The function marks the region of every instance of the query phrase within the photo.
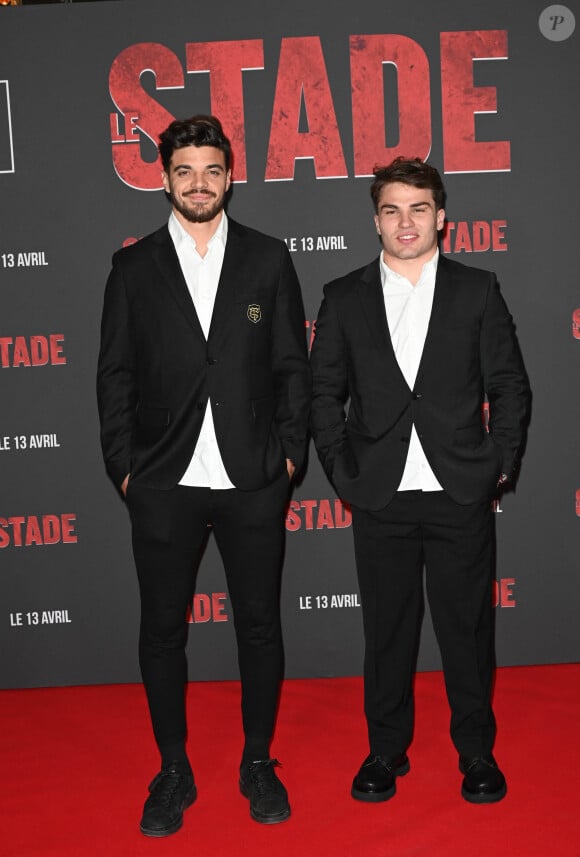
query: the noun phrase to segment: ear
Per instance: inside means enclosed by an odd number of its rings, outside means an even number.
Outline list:
[[[168,194],[170,191],[169,180],[167,174],[164,169],[163,171],[162,169],[161,176],[162,180],[164,189]]]
[[[441,231],[443,229],[445,221],[445,210],[440,208],[437,212],[436,223],[437,231]]]
[[[378,235],[382,234],[380,232],[379,219],[378,215],[374,215],[374,220],[377,233]]]
[[[232,176],[231,169],[227,171],[226,176],[226,185],[225,187],[226,193],[229,189],[231,184]]]

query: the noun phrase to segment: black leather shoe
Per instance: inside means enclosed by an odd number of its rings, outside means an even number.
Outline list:
[[[197,790],[191,773],[186,774],[181,772],[175,762],[171,763],[156,776],[149,786],[150,795],[146,801],[140,825],[140,829],[143,834],[153,837],[162,837],[170,835],[182,827],[184,810],[194,802],[197,796]]]
[[[403,753],[393,758],[370,754],[362,765],[353,781],[351,792],[353,798],[367,802],[379,802],[386,801],[396,793],[396,777],[406,775],[410,769],[410,764],[407,755]]]
[[[279,762],[275,759],[268,759],[242,764],[240,768],[240,789],[242,794],[250,800],[250,815],[256,821],[265,824],[274,824],[286,820],[290,815],[287,791],[275,773],[274,767],[279,766]]]
[[[461,794],[467,802],[482,804],[497,802],[505,797],[507,790],[505,778],[491,754],[479,757],[459,756],[459,770],[465,775],[462,785]]]

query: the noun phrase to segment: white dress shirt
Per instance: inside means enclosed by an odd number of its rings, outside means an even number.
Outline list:
[[[180,265],[205,337],[208,338],[215,300],[225,252],[228,225],[227,216],[223,213],[215,233],[208,242],[206,254],[202,257],[196,249],[196,242],[185,230],[172,212],[169,218],[168,228],[176,250]],[[206,487],[214,489],[230,489],[235,487],[229,478],[223,463],[217,442],[211,405],[208,400],[201,429],[192,458],[179,484],[191,487]]]
[[[435,282],[439,251],[436,249],[434,256],[424,264],[419,281],[414,285],[405,277],[391,270],[384,261],[382,252],[380,259],[380,269],[388,326],[396,358],[402,373],[410,389],[414,388],[415,381],[423,351],[432,309],[435,287]],[[422,447],[414,425],[413,424],[405,468],[398,490],[442,491],[442,487],[434,475]]]

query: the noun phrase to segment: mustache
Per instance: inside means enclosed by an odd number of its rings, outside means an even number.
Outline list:
[[[182,194],[183,196],[200,195],[216,198],[217,194],[213,192],[203,189],[195,189],[195,188],[191,190]]]

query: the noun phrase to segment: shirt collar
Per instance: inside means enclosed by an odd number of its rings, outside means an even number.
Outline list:
[[[168,229],[176,247],[177,248],[189,241],[195,248],[196,244],[195,239],[186,231],[177,218],[172,210],[168,222]],[[228,230],[228,219],[225,210],[222,210],[222,216],[214,234],[208,242],[208,249],[214,244],[221,243],[225,248]]]
[[[385,263],[382,251],[379,258],[380,260],[380,266],[381,280],[383,288],[387,285],[401,285],[409,282],[406,277],[394,271]],[[439,256],[439,250],[437,247],[434,254],[428,261],[424,263],[420,277],[417,283],[419,285],[424,282],[426,277],[430,276],[434,283]]]

